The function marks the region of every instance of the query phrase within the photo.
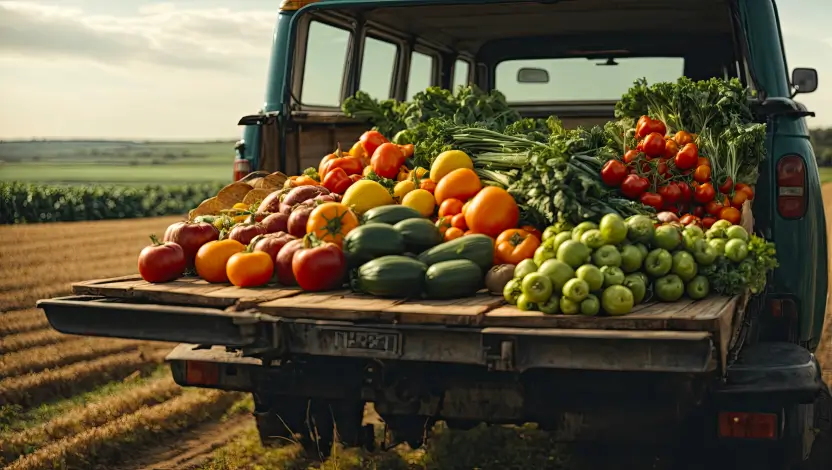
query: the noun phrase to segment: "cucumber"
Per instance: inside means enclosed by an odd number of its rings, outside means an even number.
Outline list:
[[[377,258],[388,255],[399,255],[405,252],[404,237],[392,226],[379,223],[358,226],[344,237],[342,249],[349,266],[355,267]]]
[[[425,250],[440,244],[442,240],[442,236],[437,227],[430,220],[422,218],[415,219],[407,219],[397,223],[393,226],[403,237],[407,251],[415,253],[420,253]]]
[[[481,270],[485,271],[489,269],[493,263],[494,253],[494,245],[492,239],[486,235],[478,234],[468,235],[446,242],[422,252],[417,259],[430,266],[443,261],[448,261],[458,259],[466,259],[475,263]]]
[[[471,296],[477,293],[483,285],[483,271],[473,262],[466,259],[459,259],[439,262],[429,267],[426,272],[425,279],[425,290],[428,297],[435,299],[446,299]]]
[[[354,290],[368,294],[383,297],[393,297],[404,298],[421,296],[424,286],[427,267],[424,263],[408,257],[399,255],[389,255],[372,260],[360,266],[354,275],[352,284]]]
[[[364,215],[364,223],[381,223],[394,225],[404,220],[411,219],[423,219],[422,215],[414,209],[409,207],[394,204],[376,207],[367,211]]]

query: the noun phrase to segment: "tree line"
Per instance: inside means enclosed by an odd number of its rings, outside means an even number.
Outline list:
[[[823,129],[810,129],[810,138],[812,142],[817,162],[819,166],[832,166],[832,128],[827,128]]]

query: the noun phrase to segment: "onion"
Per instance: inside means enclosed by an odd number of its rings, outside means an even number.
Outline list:
[[[205,222],[178,222],[169,226],[166,230],[163,237],[163,242],[172,242],[180,245],[184,253],[185,259],[188,267],[193,267],[197,251],[203,245],[219,238],[219,232],[212,224]]]
[[[679,222],[679,217],[675,214],[668,211],[664,211],[657,214],[657,217],[660,222],[665,223],[675,222]]]

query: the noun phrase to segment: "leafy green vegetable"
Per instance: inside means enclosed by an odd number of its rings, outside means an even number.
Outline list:
[[[377,182],[380,184],[392,194],[397,181],[377,175],[374,171],[370,170],[368,174],[364,176],[364,180],[365,179]]]
[[[758,294],[764,290],[767,280],[768,273],[779,265],[776,256],[775,244],[753,234],[749,236],[748,247],[748,257],[739,263],[735,263],[722,256],[713,265],[703,268],[702,272],[708,279],[713,291],[726,295],[739,295],[746,289],[750,289],[753,294]]]
[[[321,181],[320,176],[317,170],[313,167],[309,167],[302,172],[302,176],[303,175],[307,176],[317,181]]]

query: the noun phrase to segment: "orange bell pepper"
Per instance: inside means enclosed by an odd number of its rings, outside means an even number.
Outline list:
[[[498,237],[496,241],[495,253],[498,260],[502,263],[517,265],[522,261],[533,257],[535,251],[540,245],[540,240],[534,235],[522,229],[509,229],[502,232]]]
[[[398,145],[398,146],[405,158],[409,158],[413,156],[414,154],[414,145],[412,144],[405,144],[403,145]]]

